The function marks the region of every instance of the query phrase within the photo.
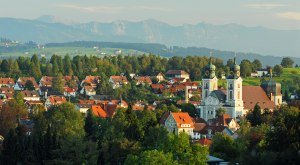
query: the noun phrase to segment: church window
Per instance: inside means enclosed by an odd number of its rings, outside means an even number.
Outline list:
[[[232,100],[233,98],[233,92],[231,90],[229,94],[229,99]]]
[[[240,99],[240,92],[238,92],[238,99]]]
[[[230,85],[229,89],[233,89],[233,84],[230,84]]]
[[[209,92],[205,91],[205,97],[208,97],[208,93]]]
[[[208,83],[205,83],[205,88],[208,89]]]
[[[238,88],[240,88],[240,84],[238,84]]]

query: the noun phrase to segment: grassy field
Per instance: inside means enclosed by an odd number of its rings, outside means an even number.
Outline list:
[[[49,58],[54,54],[64,56],[64,55],[69,54],[70,56],[83,55],[92,55],[99,56],[112,55],[116,53],[116,51],[121,50],[123,55],[140,55],[144,54],[144,52],[128,49],[105,48],[99,49],[93,48],[79,47],[47,47],[43,48],[39,48],[31,49],[27,51],[21,52],[20,51],[16,52],[2,53],[1,52],[0,57],[4,58],[24,56],[30,57],[34,54],[36,54],[40,56],[46,56],[44,57]]]
[[[299,77],[300,79],[300,68],[284,68],[283,70],[283,74],[279,77],[273,77],[273,81],[274,80],[277,82],[282,82],[282,80],[290,80],[294,77]],[[251,77],[247,78],[243,78],[243,85],[246,86],[259,86],[261,83],[261,78],[254,78]],[[226,80],[222,79],[219,79],[218,82],[219,85],[226,85]],[[269,80],[269,77],[266,77],[265,80]],[[200,82],[202,81],[198,81],[196,82]]]

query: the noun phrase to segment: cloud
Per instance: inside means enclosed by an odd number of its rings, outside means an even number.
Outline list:
[[[71,4],[63,4],[59,5],[56,5],[59,7],[73,9],[79,10],[84,12],[93,13],[114,13],[118,12],[123,9],[122,7],[114,6],[82,6]]]
[[[277,16],[281,18],[293,20],[299,20],[300,22],[300,12],[285,12],[281,13],[277,13]]]
[[[244,5],[247,7],[257,9],[264,9],[268,10],[281,7],[288,6],[285,4],[269,3],[259,3],[257,4],[250,4]]]
[[[155,11],[160,11],[167,12],[172,10],[168,8],[164,8],[155,6],[136,6],[137,9],[141,9]]]

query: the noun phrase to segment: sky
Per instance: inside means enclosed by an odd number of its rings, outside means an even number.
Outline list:
[[[300,29],[300,0],[146,0],[60,0],[0,0],[0,17],[8,17],[34,19],[43,15],[51,15],[70,22],[81,22],[81,23],[93,21],[102,22],[110,22],[119,20],[138,21],[148,19],[153,19],[165,22],[172,25],[193,24],[204,22],[218,25],[225,24],[235,23],[251,27],[260,26],[276,29]]]

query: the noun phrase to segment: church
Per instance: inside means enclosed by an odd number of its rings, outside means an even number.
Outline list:
[[[270,79],[259,86],[243,86],[243,80],[240,74],[240,66],[236,64],[236,60],[234,57],[234,62],[230,69],[230,73],[226,79],[227,85],[226,89],[218,89],[218,79],[216,75],[216,66],[212,64],[212,60],[210,57],[210,62],[205,68],[205,74],[202,80],[202,93],[201,104],[199,107],[199,111],[200,117],[206,120],[212,119],[216,117],[216,111],[220,108],[226,109],[226,113],[232,117],[237,118],[246,114],[250,110],[257,104],[263,109],[269,108],[271,111],[282,104],[282,100],[281,87],[280,83],[276,83],[272,78],[272,71],[270,71]]]

